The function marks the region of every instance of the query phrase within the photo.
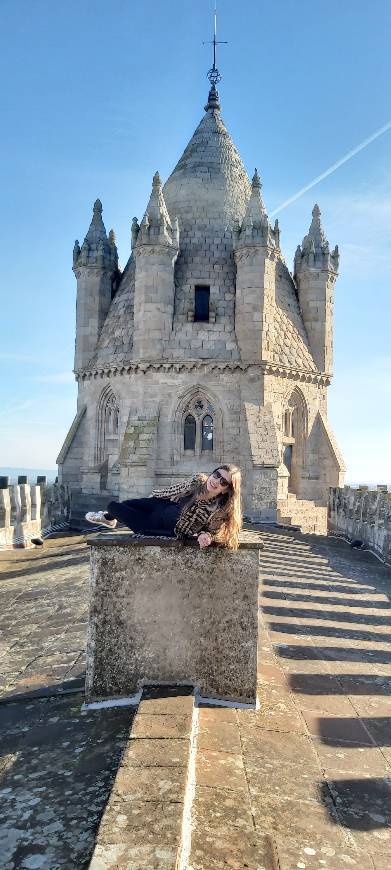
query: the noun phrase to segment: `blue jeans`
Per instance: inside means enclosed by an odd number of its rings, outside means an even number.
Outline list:
[[[156,534],[174,537],[174,529],[182,509],[180,505],[167,499],[154,497],[127,500],[120,502],[110,501],[104,515],[109,519],[116,519],[136,533],[147,534]]]

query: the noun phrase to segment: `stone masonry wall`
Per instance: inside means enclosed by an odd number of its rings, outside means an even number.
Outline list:
[[[348,486],[341,488],[331,488],[329,499],[329,529],[345,536],[352,540],[359,539],[372,550],[383,558],[386,563],[391,564],[391,494],[386,485],[378,485],[375,491],[366,486],[355,489]]]
[[[243,469],[243,491],[245,509],[254,499],[252,472],[254,461],[259,468],[257,473],[259,480],[263,475],[262,466],[270,467],[279,457],[268,450],[269,427],[264,428],[263,452],[259,450],[253,423],[249,433],[250,421],[259,415],[262,402],[262,377],[258,367],[251,368],[246,372],[241,369],[199,364],[186,368],[163,364],[108,378],[95,377],[80,381],[79,402],[86,410],[83,422],[84,453],[82,467],[91,470],[80,475],[84,491],[97,492],[101,490],[100,474],[96,466],[97,409],[102,392],[110,385],[116,397],[119,410],[118,455],[112,457],[107,478],[108,491],[118,493],[121,499],[149,494],[152,488],[166,485],[177,479],[185,479],[197,471],[207,471],[222,462],[237,462]],[[185,452],[183,448],[183,419],[188,403],[198,397],[213,408],[214,430],[214,451]],[[276,502],[276,483],[267,471],[267,482],[257,483],[256,491],[260,493],[267,487],[269,491],[267,502]],[[242,414],[245,404],[254,410],[251,417]],[[94,488],[90,490],[92,477],[96,478]],[[67,480],[65,465],[62,480]]]
[[[56,484],[31,485],[27,483],[9,486],[0,490],[0,549],[26,548],[31,546],[31,538],[40,534],[43,529],[55,524],[67,523],[70,511],[70,503],[69,490],[67,486]]]

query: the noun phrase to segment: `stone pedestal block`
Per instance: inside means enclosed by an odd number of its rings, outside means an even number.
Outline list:
[[[258,614],[259,551],[262,547],[260,543],[243,542],[236,552],[215,546],[201,551],[196,541],[183,544],[175,539],[133,537],[128,532],[98,535],[89,539],[91,550],[91,573],[86,688],[87,701],[105,697],[131,696],[145,684],[191,684],[204,697],[251,703],[256,702]]]

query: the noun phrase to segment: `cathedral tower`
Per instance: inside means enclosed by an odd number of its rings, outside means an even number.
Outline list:
[[[77,414],[59,455],[59,479],[72,485],[74,521],[91,507],[104,507],[112,494],[121,499],[149,494],[152,489],[229,462],[240,463],[243,475],[243,500],[246,516],[265,521],[297,522],[308,531],[326,531],[328,488],[342,483],[343,463],[328,424],[326,394],[332,370],[332,294],[338,266],[338,249],[330,254],[315,207],[310,230],[296,254],[293,278],[281,254],[278,222],[270,227],[256,170],[251,182],[222,119],[215,64],[209,74],[211,84],[204,115],[164,186],[157,172],[142,220],[133,219],[131,252],[124,270],[120,275],[113,234],[106,235],[100,201],[95,202],[93,219],[82,247],[74,246],[74,269],[77,280],[76,353],[75,370],[79,388]]]

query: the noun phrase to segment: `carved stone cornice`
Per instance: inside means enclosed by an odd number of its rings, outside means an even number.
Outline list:
[[[139,373],[144,374],[150,371],[163,372],[210,372],[217,371],[246,372],[254,369],[259,375],[263,374],[291,379],[305,383],[312,383],[327,387],[331,381],[331,375],[325,373],[302,370],[263,361],[256,363],[244,363],[240,361],[208,360],[184,360],[179,362],[164,359],[158,360],[129,361],[125,363],[108,365],[75,372],[76,381],[83,381],[125,376]]]
[[[256,255],[261,254],[266,258],[277,260],[280,253],[276,249],[264,244],[258,243],[260,244],[247,244],[237,248],[234,251],[235,262],[239,263],[246,260],[253,259]]]
[[[141,244],[135,248],[135,257],[136,259],[141,256],[147,256],[158,255],[162,253],[168,254],[172,258],[178,255],[179,248],[175,246],[169,241],[165,242],[161,242]]]

